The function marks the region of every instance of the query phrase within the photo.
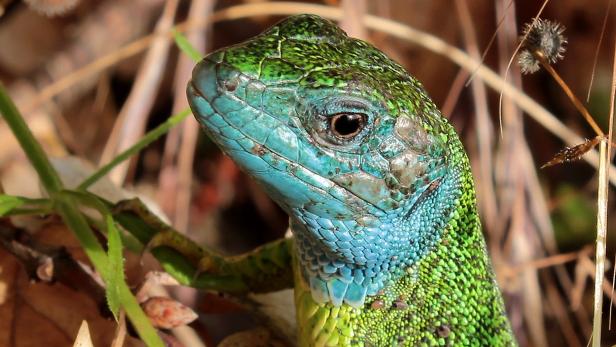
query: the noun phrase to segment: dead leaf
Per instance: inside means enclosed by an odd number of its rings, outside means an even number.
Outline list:
[[[89,328],[86,320],[82,321],[82,322],[74,342],[73,347],[94,347],[90,335],[90,333]]]
[[[142,306],[146,314],[154,326],[165,329],[169,329],[180,326],[186,325],[195,320],[198,316],[192,309],[171,298],[159,296],[150,298],[143,303]]]
[[[114,337],[116,326],[114,320],[103,317],[97,303],[87,294],[74,290],[58,283],[52,284],[40,282],[32,283],[23,267],[13,256],[0,247],[0,287],[4,286],[4,299],[0,301],[0,346],[22,347],[57,346],[72,346],[77,332],[85,319],[88,323],[92,341],[95,346],[109,346]],[[73,236],[62,224],[48,225],[37,233],[37,240],[49,244],[63,244],[73,253],[76,258],[85,261],[85,256],[78,254],[81,250]],[[127,337],[125,347],[143,346],[142,342],[132,337]]]

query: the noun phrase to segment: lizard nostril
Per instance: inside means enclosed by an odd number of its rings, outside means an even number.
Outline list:
[[[239,83],[239,79],[237,78],[231,78],[233,79],[226,80],[223,84],[224,89],[229,92],[234,92],[237,88]]]

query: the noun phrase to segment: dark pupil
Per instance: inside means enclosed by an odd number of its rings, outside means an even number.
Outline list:
[[[331,118],[331,128],[336,135],[343,137],[350,137],[357,134],[361,129],[363,125],[364,118],[362,114],[337,114]]]

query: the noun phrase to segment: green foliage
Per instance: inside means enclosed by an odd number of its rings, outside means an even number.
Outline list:
[[[104,274],[106,286],[106,297],[108,305],[117,322],[119,316],[119,312],[121,305],[122,300],[120,287],[124,280],[124,268],[123,249],[120,234],[111,215],[105,217],[107,228],[108,253],[109,261],[106,274]]]
[[[174,29],[173,33],[176,44],[181,51],[189,57],[196,63],[200,61],[204,57],[188,40],[185,36],[178,31]]]
[[[0,216],[4,216],[11,211],[16,208],[21,206],[27,202],[23,199],[15,196],[5,195],[0,195]]]

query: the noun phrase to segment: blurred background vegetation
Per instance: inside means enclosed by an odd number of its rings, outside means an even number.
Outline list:
[[[535,0],[330,0],[295,3],[298,10],[308,3],[340,8],[345,14],[339,24],[351,35],[371,42],[403,65],[424,84],[430,95],[459,131],[473,163],[484,230],[515,333],[522,346],[585,346],[591,333],[596,219],[597,169],[582,160],[545,169],[538,169],[565,145],[575,144],[575,139],[558,137],[536,118],[530,118],[505,96],[499,108],[499,90],[489,89],[477,77],[466,87],[470,74],[445,55],[437,55],[420,44],[413,44],[361,24],[362,15],[369,14],[399,22],[437,37],[478,59],[495,36],[483,63],[503,77],[524,25],[534,18],[544,2]],[[186,34],[193,44],[204,53],[254,36],[284,16],[272,14],[272,1],[159,0],[0,0],[0,77],[49,154],[58,157],[72,156],[80,160],[58,162],[61,171],[68,176],[107,161],[165,119],[187,106],[184,91],[193,63],[179,53],[168,34],[172,26],[187,20],[199,23]],[[284,235],[288,218],[198,130],[192,117],[108,177],[115,186],[125,188],[121,196],[136,194],[160,207],[176,227],[198,241],[233,255]],[[540,17],[557,21],[566,27],[567,49],[564,59],[553,66],[586,106],[607,133],[613,48],[616,40],[615,6],[609,7],[610,0],[552,0]],[[33,303],[31,307],[39,315],[14,314],[22,302],[35,302],[38,292],[25,294],[30,285],[0,248],[0,313],[8,312],[0,331],[11,332],[5,340],[15,344],[37,337],[30,333],[32,319],[56,323],[38,337],[53,333],[70,341],[75,319],[57,318]],[[522,76],[515,62],[508,71],[507,80],[557,117],[559,123],[584,139],[595,135],[551,76],[544,71]],[[205,343],[216,343],[229,334],[253,327],[249,313],[214,304],[212,297],[189,290],[178,290],[175,294],[202,315],[193,325]],[[37,178],[5,124],[0,121],[0,181],[6,193],[40,197]],[[606,346],[616,343],[616,333],[608,328],[616,236],[613,222],[608,230],[603,339]],[[251,14],[232,20],[229,12],[209,17],[222,9],[245,4],[253,5]],[[63,245],[65,236],[53,236]],[[610,201],[608,215],[616,208]]]

